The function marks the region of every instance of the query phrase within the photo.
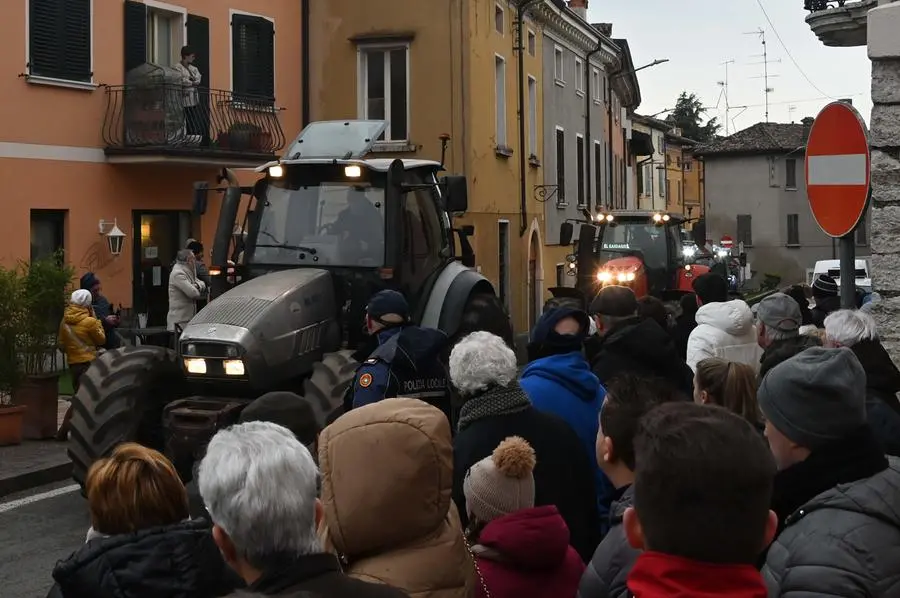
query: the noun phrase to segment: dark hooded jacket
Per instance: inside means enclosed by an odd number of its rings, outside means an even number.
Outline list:
[[[818,328],[824,328],[824,319],[830,314],[841,309],[841,300],[839,296],[833,295],[815,297],[816,306],[811,309],[812,321]]]
[[[618,491],[622,494],[612,504],[609,516],[610,529],[594,554],[581,580],[577,598],[627,598],[630,594],[627,585],[628,574],[641,552],[630,545],[626,537],[623,524],[624,513],[634,502],[634,487],[630,485]]]
[[[214,541],[208,523],[202,520],[194,520],[170,526],[161,527],[91,540],[65,560],[58,563],[52,572],[56,584],[47,598],[216,598],[244,585],[224,562]]]
[[[667,380],[678,390],[691,396],[693,391],[693,373],[679,354],[672,338],[654,320],[642,320],[635,317],[621,321],[605,334],[592,363],[592,369],[604,386],[617,375],[627,371],[639,375],[649,375],[658,376]]]
[[[798,336],[790,338],[775,341],[765,349],[760,360],[760,364],[759,379],[761,380],[769,370],[790,358],[809,348],[821,346],[821,342],[817,337],[803,334],[799,334]]]
[[[675,320],[675,324],[671,332],[671,335],[674,341],[679,354],[683,360],[686,360],[688,341],[691,333],[697,325],[696,318],[696,314],[699,307],[697,303],[697,298],[695,294],[690,294],[683,297],[680,302],[681,309],[681,313]]]
[[[867,420],[875,435],[887,454],[900,457],[900,404],[896,395],[900,390],[900,372],[880,342],[868,340],[858,343],[851,348],[865,370],[867,379]]]
[[[103,349],[110,350],[121,347],[122,342],[120,337],[113,326],[107,322],[106,318],[112,314],[112,306],[108,299],[102,295],[96,295],[94,299],[92,307],[96,318],[99,319],[103,327],[106,339]],[[92,272],[88,272],[80,278],[80,288],[89,291],[100,282],[96,275]]]

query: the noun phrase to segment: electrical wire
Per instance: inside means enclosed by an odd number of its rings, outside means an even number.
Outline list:
[[[793,56],[779,34],[767,12],[761,0],[756,0],[756,1],[769,25],[780,44],[782,48],[801,75],[811,87],[828,99],[834,99],[834,97],[826,93],[814,83],[802,68]]]

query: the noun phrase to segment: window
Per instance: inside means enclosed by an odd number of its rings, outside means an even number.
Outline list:
[[[602,78],[603,88],[603,100],[604,102],[608,101],[608,96],[609,92],[608,87],[608,79],[605,77]]]
[[[867,221],[865,216],[860,219],[858,226],[856,230],[856,244],[860,246],[866,246],[868,241],[867,226]]]
[[[494,23],[495,29],[499,34],[504,34],[505,30],[505,19],[504,10],[500,4],[495,4]]]
[[[582,60],[576,58],[575,63],[575,73],[576,91],[579,95],[583,95],[585,90],[584,71],[583,64]]]
[[[507,131],[506,96],[506,66],[505,59],[500,56],[495,56],[495,95],[496,107],[495,111],[496,131],[495,131],[497,147],[505,147],[507,143]]]
[[[737,215],[737,244],[743,243],[745,247],[749,247],[753,245],[752,240],[752,216],[745,214],[743,215]]]
[[[403,252],[406,259],[401,260],[405,269],[403,279],[411,292],[418,291],[432,272],[440,266],[441,253],[445,245],[439,214],[434,205],[434,199],[430,189],[418,189],[406,195],[406,199],[403,203],[404,230],[408,232],[408,237],[403,245]]]
[[[499,299],[509,312],[510,309],[510,298],[509,294],[510,284],[510,246],[509,221],[501,219],[498,223],[499,256],[498,273],[498,289]]]
[[[578,187],[577,191],[578,205],[583,207],[585,204],[585,154],[584,137],[581,135],[576,135],[576,156],[577,166],[576,170],[577,174],[577,183]]]
[[[185,28],[185,14],[148,6],[146,11],[147,15],[146,50],[146,62],[171,67],[180,62],[180,50],[185,44],[184,32]]]
[[[527,51],[530,56],[536,56],[536,35],[534,31],[529,30],[527,34]]]
[[[691,172],[692,170],[692,161],[690,160],[685,160],[683,163],[683,171],[686,172]]]
[[[797,190],[797,163],[796,159],[787,159],[785,162],[785,188],[789,190]]]
[[[529,155],[537,158],[537,83],[535,77],[529,76],[528,79],[528,127]]]
[[[565,201],[565,134],[563,128],[556,127],[556,168],[557,190],[557,205],[567,205]]]
[[[554,75],[555,81],[558,85],[563,86],[565,85],[564,69],[564,51],[561,47],[557,46],[554,49]]]
[[[648,196],[652,195],[652,187],[653,183],[652,176],[652,165],[645,165],[642,170],[642,193],[644,196]]]
[[[594,102],[599,104],[601,100],[602,86],[601,80],[600,73],[598,69],[594,68],[592,71],[592,95]]]
[[[34,261],[50,257],[59,251],[64,250],[65,244],[64,232],[66,215],[66,210],[46,210],[32,209],[30,213],[30,240],[31,246],[30,259]]]
[[[601,143],[598,141],[594,141],[594,162],[595,186],[594,201],[597,206],[601,205],[602,179],[602,164],[603,152]]]
[[[659,189],[660,193],[660,197],[665,198],[667,195],[666,191],[667,183],[665,176],[666,171],[664,167],[657,166],[658,180]]]
[[[235,95],[244,95],[272,101],[275,99],[274,62],[274,22],[264,17],[234,13],[232,17],[232,90]]]
[[[92,0],[28,0],[28,58],[27,67],[29,76],[85,83],[92,83]]]
[[[800,245],[799,228],[799,214],[787,214],[787,246],[793,246]]]
[[[373,120],[387,120],[388,125],[381,139],[385,141],[407,141],[409,137],[409,122],[408,45],[397,47],[364,47],[359,50],[360,66],[361,114],[363,118]]]
[[[566,278],[566,268],[565,264],[556,264],[556,275],[557,287],[561,287],[565,286]]]

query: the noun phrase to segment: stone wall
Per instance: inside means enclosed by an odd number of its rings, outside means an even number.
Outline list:
[[[870,124],[870,143],[872,150],[872,186],[871,263],[873,286],[883,297],[872,313],[877,319],[884,344],[896,362],[900,363],[900,34],[900,2],[893,2],[871,10],[868,15],[868,50],[872,65],[872,91],[873,108]]]

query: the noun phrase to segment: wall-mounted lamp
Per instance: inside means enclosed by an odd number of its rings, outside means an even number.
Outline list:
[[[99,235],[106,235],[107,246],[112,256],[116,256],[120,255],[123,248],[126,235],[117,225],[117,219],[112,224],[102,219],[99,222]]]

